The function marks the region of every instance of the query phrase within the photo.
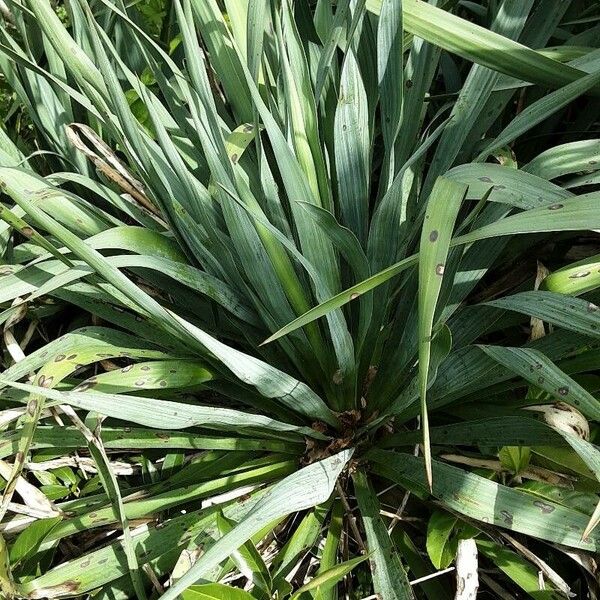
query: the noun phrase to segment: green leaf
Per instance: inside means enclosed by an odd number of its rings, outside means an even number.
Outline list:
[[[121,577],[128,576],[127,562],[123,560],[122,540],[116,540],[106,545],[87,553],[75,560],[65,562],[20,586],[24,593],[43,598],[60,596],[62,592],[75,589],[80,593],[96,589]],[[150,563],[155,569],[158,565],[156,561],[161,557],[169,563],[168,551],[195,544],[211,545],[218,534],[216,523],[216,515],[220,507],[212,507],[207,509],[192,511],[187,514],[176,516],[159,528],[136,529],[132,541],[139,560],[141,564]],[[235,501],[221,508],[229,518],[240,519],[257,500],[260,494],[252,494],[248,499]],[[174,564],[177,557],[175,555],[170,564]],[[168,571],[163,571],[164,575],[169,576]]]
[[[530,348],[521,348],[490,346],[481,346],[482,351],[504,366],[525,379],[535,386],[544,390],[550,394],[556,399],[573,405],[586,415],[596,420],[600,418],[600,403],[579,384],[553,364],[545,355],[538,351]]]
[[[581,95],[600,84],[600,71],[585,76],[543,97],[526,108],[515,117],[511,122],[478,156],[476,161],[481,161],[498,149],[509,144],[547,118],[567,105]]]
[[[339,95],[335,118],[334,132],[335,136],[335,157],[340,211],[343,222],[357,237],[363,246],[366,245],[368,226],[369,190],[370,169],[369,165],[370,151],[369,120],[367,98],[360,72],[358,63],[353,51],[349,50],[346,55],[341,74]]]
[[[260,554],[254,545],[251,540],[241,546],[233,553],[232,558],[241,573],[259,589],[270,595],[272,590],[272,582],[270,573]],[[236,523],[228,519],[220,512],[217,517],[217,525],[222,535],[229,533],[235,527]]]
[[[340,563],[335,566],[320,573],[314,577],[307,583],[298,589],[290,598],[290,600],[298,600],[303,593],[308,592],[315,594],[319,594],[325,592],[333,587],[356,567],[367,559],[367,556],[362,556]]]
[[[347,462],[352,457],[353,450],[347,450],[303,468],[283,480],[272,488],[237,526],[221,538],[199,558],[192,568],[163,595],[163,600],[173,600],[192,583],[198,580],[203,574],[229,556],[233,550],[237,548],[268,524],[283,516],[312,507],[327,500],[331,494],[338,477]]]
[[[476,520],[571,547],[597,552],[600,547],[600,535],[593,532],[587,540],[581,539],[588,522],[588,517],[577,511],[563,507],[551,501],[540,501],[533,496],[499,484],[464,470],[433,460],[433,496],[451,510]],[[410,455],[380,450],[372,450],[366,455],[373,466],[374,472],[401,485],[412,485],[426,494],[428,488],[423,466],[423,460]]]
[[[255,415],[232,409],[194,405],[119,394],[112,394],[89,392],[75,392],[61,391],[18,383],[0,379],[0,384],[11,386],[31,393],[35,393],[61,404],[67,404],[130,422],[160,429],[185,428],[199,425],[212,429],[228,429],[253,428],[302,434],[311,436],[315,434],[311,429],[288,424],[260,415]]]
[[[449,424],[429,429],[432,444],[467,446],[479,445],[483,447],[495,446],[540,445],[555,446],[561,444],[560,434],[544,423],[527,415],[494,417]],[[380,443],[380,447],[393,447],[403,445],[409,446],[419,442],[421,435],[417,430],[412,432],[400,432],[383,438]]]
[[[421,428],[423,432],[423,442],[426,468],[428,479],[431,486],[431,452],[429,440],[429,428],[426,398],[431,357],[431,344],[436,307],[442,284],[450,242],[456,218],[466,191],[466,186],[439,177],[429,197],[420,241],[418,306],[419,322],[418,332],[419,338],[419,386],[421,402]]]
[[[548,275],[541,283],[540,289],[567,295],[577,296],[596,289],[600,286],[600,254],[585,258],[562,268]]]
[[[377,29],[377,64],[382,130],[385,148],[385,155],[383,169],[384,184],[380,186],[385,193],[396,172],[394,161],[395,156],[394,147],[402,123],[403,95],[404,85],[402,56],[403,52],[402,0],[383,0],[381,7]]]
[[[317,575],[324,573],[335,566],[337,563],[337,556],[342,534],[344,515],[344,506],[339,499],[333,504],[329,526],[322,553],[321,552],[320,563]],[[326,590],[322,588],[312,594],[315,600],[336,600],[337,596],[336,590],[331,588]]]
[[[452,538],[453,531],[458,522],[458,518],[451,514],[444,511],[435,510],[432,514],[428,522],[427,530],[426,547],[428,555],[436,569],[442,570],[446,568],[451,564],[455,557],[457,548],[456,544],[456,540]]]
[[[327,501],[307,513],[295,529],[289,540],[283,546],[273,562],[272,569],[274,574],[273,578],[277,589],[281,590],[282,587],[287,588],[285,577],[287,577],[296,565],[298,560],[308,551],[314,547],[320,536],[322,528],[330,508],[331,502]]]
[[[594,170],[600,159],[600,139],[591,139],[567,143],[555,146],[541,153],[521,168],[525,171],[545,179],[550,180],[566,175],[588,170]]]
[[[532,598],[535,600],[561,600],[565,595],[554,589],[547,589],[552,585],[546,581],[546,589],[542,590],[539,589],[539,572],[538,568],[527,561],[518,554],[501,545],[486,539],[476,539],[478,551],[491,561]]]
[[[404,26],[405,30],[448,51],[489,68],[523,80],[554,88],[566,85],[584,76],[585,73],[575,68],[565,65],[527,47],[421,0],[403,0]],[[381,0],[368,0],[367,8],[376,13],[380,13]],[[599,91],[597,85],[593,93]]]
[[[34,522],[28,526],[17,536],[10,549],[10,562],[13,566],[25,560],[36,553],[47,534],[62,520],[62,517],[52,517],[54,518],[41,519]]]
[[[455,238],[450,243],[451,247],[472,243],[481,240],[509,235],[555,231],[568,231],[600,229],[600,216],[597,210],[597,194],[591,193],[540,208],[529,210],[516,215],[510,216]],[[264,343],[271,342],[308,324],[381,285],[404,271],[418,264],[418,255],[412,255],[396,263],[363,281],[334,296],[305,313],[269,337]]]
[[[484,160],[497,149],[509,144],[568,104],[600,83],[600,72],[587,75],[543,97],[526,108],[515,117],[494,140],[479,155],[476,160],[479,161]]]
[[[171,388],[184,389],[190,387],[196,387],[213,379],[212,373],[206,369],[203,363],[174,360],[162,361],[143,362],[129,365],[125,367],[93,376],[85,380],[74,389],[78,392],[93,388],[95,392],[110,393],[122,393],[145,389],[167,389]]]
[[[502,467],[509,471],[515,475],[519,475],[524,470],[528,467],[531,455],[531,451],[529,447],[513,446],[504,446],[498,454]]]
[[[406,572],[401,562],[400,557],[380,516],[380,505],[376,494],[366,474],[362,471],[356,471],[353,475],[353,479],[357,501],[363,523],[367,536],[367,542],[370,554],[370,561],[374,590],[383,600],[408,600],[414,598]]]
[[[183,600],[254,600],[254,597],[249,593],[241,589],[218,583],[211,583],[192,586],[183,592],[181,596]]]

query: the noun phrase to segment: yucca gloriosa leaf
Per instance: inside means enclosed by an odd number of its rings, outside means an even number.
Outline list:
[[[2,593],[27,598],[57,597],[274,598],[432,598],[442,587],[413,581],[432,569],[418,554],[438,533],[448,540],[474,535],[484,561],[502,556],[502,570],[481,585],[545,597],[594,588],[570,564],[542,590],[534,590],[532,575],[544,556],[553,566],[565,548],[587,553],[599,552],[598,371],[598,251],[585,245],[585,232],[600,230],[598,140],[592,137],[598,118],[597,6],[584,0],[431,1],[183,0],[164,1],[70,0],[9,0],[0,32],[0,70],[20,118],[30,122],[25,136],[10,112],[0,133],[0,308],[6,348],[0,380],[0,456],[13,462],[2,503]],[[38,513],[23,489],[23,477],[36,477],[46,495],[59,494],[52,516]],[[530,458],[512,472],[500,458],[516,446]],[[521,546],[508,549],[497,531],[519,533]],[[402,521],[405,510],[417,516],[416,529]],[[69,467],[35,469],[57,459]],[[551,262],[549,274],[529,258]],[[560,138],[565,125],[581,137]]]

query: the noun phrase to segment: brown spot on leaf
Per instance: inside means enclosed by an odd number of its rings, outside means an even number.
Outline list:
[[[445,265],[441,263],[437,264],[435,270],[436,275],[441,276],[443,276],[445,269]]]
[[[430,232],[429,239],[431,242],[435,242],[438,239],[439,235],[438,231],[437,230],[433,230]]]
[[[42,599],[53,598],[72,594],[80,588],[80,582],[74,580],[70,580],[60,584],[36,589],[29,593],[29,598],[33,600]]]
[[[539,500],[538,501],[534,501],[533,504],[536,508],[540,509],[541,512],[545,514],[549,514],[555,510],[555,507],[552,505]]]

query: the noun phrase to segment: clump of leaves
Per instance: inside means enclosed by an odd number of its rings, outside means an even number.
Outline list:
[[[535,598],[594,597],[598,588],[593,556],[600,546],[598,403],[599,258],[581,232],[600,229],[599,140],[587,138],[598,117],[597,7],[594,3],[509,0],[487,3],[380,0],[331,2],[173,0],[169,28],[179,44],[156,39],[156,30],[122,0],[71,0],[66,26],[47,0],[12,0],[13,28],[1,28],[0,69],[32,118],[52,172],[42,174],[3,136],[0,150],[2,273],[0,296],[5,343],[0,446],[6,483],[2,500],[2,590],[6,596],[45,598],[92,595],[96,598],[322,598],[448,598],[452,575],[427,576],[456,562],[458,591],[477,574],[458,550],[476,545],[484,571],[479,585],[502,597],[525,594]],[[559,138],[564,127],[586,134],[574,141]],[[550,259],[548,276],[535,262]]]

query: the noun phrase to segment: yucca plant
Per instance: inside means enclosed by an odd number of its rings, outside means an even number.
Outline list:
[[[401,0],[177,0],[155,3],[159,16],[123,0],[67,0],[60,18],[48,0],[9,0],[1,33],[0,68],[18,109],[31,121],[27,147],[2,130],[0,149],[2,275],[0,286],[5,345],[0,412],[2,472],[2,590],[4,597],[54,597],[228,599],[453,598],[472,598],[478,582],[492,597],[593,598],[599,593],[594,558],[600,547],[600,452],[597,445],[600,312],[595,302],[600,275],[595,239],[581,233],[600,229],[600,140],[593,139],[600,92],[598,5],[592,1],[522,0],[475,2]]]

